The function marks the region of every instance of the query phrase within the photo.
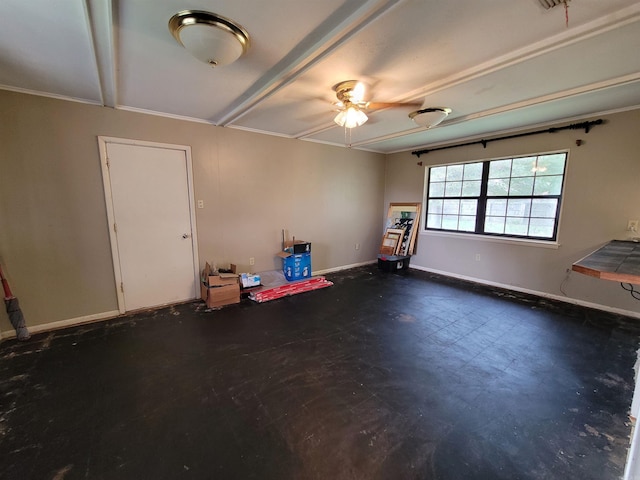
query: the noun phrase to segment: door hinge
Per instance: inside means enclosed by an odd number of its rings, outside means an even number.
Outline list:
[[[117,225],[114,221],[113,228],[115,233],[117,233]]]
[[[120,289],[123,294],[124,292],[124,286],[122,281],[120,284]]]
[[[109,170],[110,167],[110,162],[108,158],[106,160],[106,165]]]

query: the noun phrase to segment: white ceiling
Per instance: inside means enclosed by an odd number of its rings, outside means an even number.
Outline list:
[[[567,27],[563,5],[546,10],[535,0],[207,0],[1,0],[0,5],[0,88],[210,123],[216,125],[345,146],[345,131],[331,122],[335,114],[333,85],[343,80],[360,79],[370,83],[369,100],[384,102],[419,102],[425,107],[446,106],[453,112],[442,125],[426,131],[408,119],[409,107],[370,112],[368,123],[351,131],[352,147],[386,153],[416,149],[522,129],[565,122],[588,116],[640,106],[640,2],[628,0],[570,0]],[[176,42],[167,28],[170,17],[184,9],[201,9],[233,19],[249,32],[252,44],[247,54],[231,65],[213,68],[195,59]]]

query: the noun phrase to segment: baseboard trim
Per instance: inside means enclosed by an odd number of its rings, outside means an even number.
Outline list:
[[[640,319],[640,312],[635,312],[567,297],[490,281],[440,270],[409,264],[411,269],[432,273],[461,280],[536,296],[571,304]],[[106,320],[121,315],[118,310],[114,310],[96,314],[42,324],[28,327],[30,333],[34,334]],[[371,260],[363,262],[336,267],[312,272],[313,275],[322,275],[373,264],[378,260]],[[0,341],[16,337],[14,330],[0,330]]]
[[[91,315],[85,316],[32,326],[27,325],[29,331],[32,335],[40,333],[101,321],[116,317],[122,314],[118,310],[114,310]],[[322,270],[312,272],[312,275],[321,275],[372,264],[378,260],[371,260],[369,261]],[[15,330],[0,330],[0,341],[17,337],[16,336]],[[126,312],[128,314],[133,312]]]
[[[119,310],[113,310],[96,314],[80,317],[31,326],[27,326],[29,331],[32,335],[44,332],[85,324],[92,323],[116,317],[120,315]],[[3,340],[16,337],[15,330],[11,330],[7,331],[0,331],[0,339]]]
[[[341,266],[323,270],[313,271],[311,275],[324,275],[324,274],[337,272],[349,269],[358,267],[372,264],[377,262],[377,260],[371,260],[369,261]]]
[[[616,314],[640,319],[640,312],[635,312],[572,298],[514,286],[463,275],[453,273],[410,264],[410,268],[426,272],[484,285],[503,289],[536,296],[562,302]]]

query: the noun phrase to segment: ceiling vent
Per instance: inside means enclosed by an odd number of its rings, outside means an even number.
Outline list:
[[[566,3],[571,0],[539,0],[539,2],[545,9],[549,9],[556,6],[561,5],[565,5],[566,7]]]

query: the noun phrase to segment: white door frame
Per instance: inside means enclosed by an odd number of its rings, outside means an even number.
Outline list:
[[[196,223],[191,150],[190,146],[159,143],[105,136],[98,136],[102,175],[104,190],[108,224],[115,281],[115,288],[117,293],[118,309],[120,313],[125,313],[125,305],[124,294],[120,286],[123,280],[120,265],[120,259],[118,250],[116,233],[114,228],[115,220],[110,178],[108,167],[107,143],[169,149],[183,151],[186,159],[188,190],[190,206],[191,236],[193,255],[195,295],[194,300],[199,295],[198,286],[200,282],[199,264]]]

